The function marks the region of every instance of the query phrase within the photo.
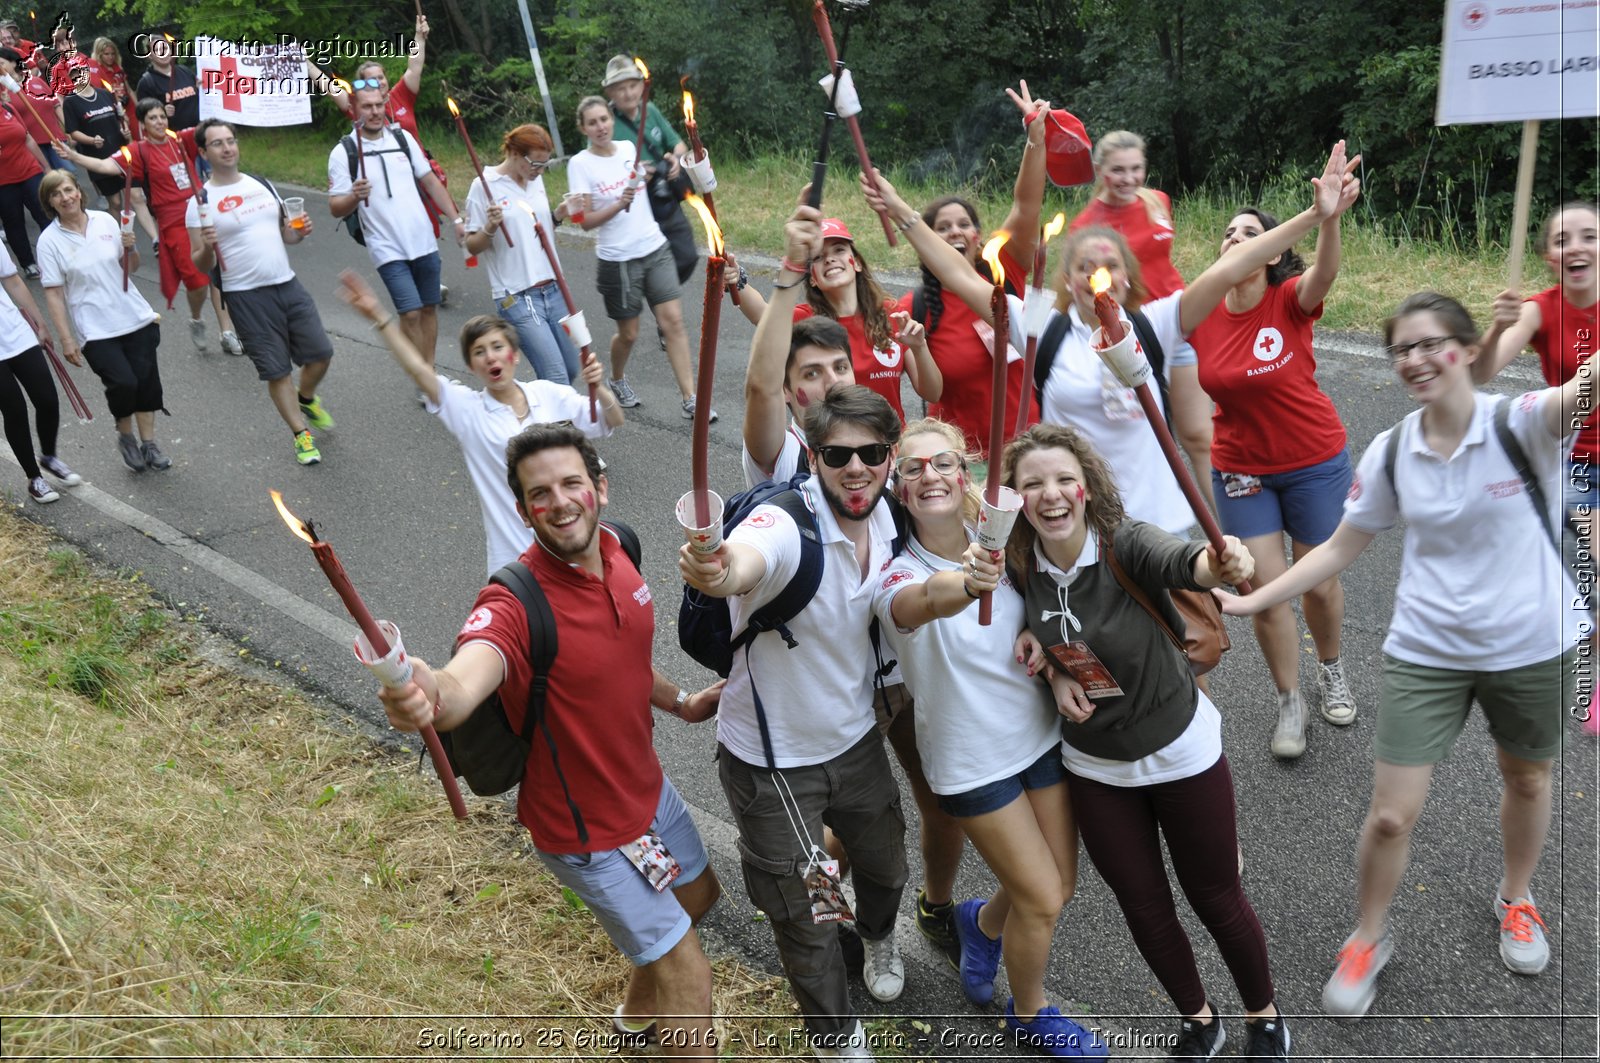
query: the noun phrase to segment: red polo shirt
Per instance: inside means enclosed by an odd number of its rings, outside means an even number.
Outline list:
[[[561,769],[589,833],[588,844],[580,842],[543,734],[535,734],[518,800],[518,815],[540,850],[557,854],[612,850],[647,832],[659,802],[663,773],[652,743],[653,721],[649,698],[653,684],[652,651],[654,623],[651,593],[611,532],[599,530],[604,580],[555,558],[536,541],[519,559],[531,569],[550,603],[558,634],[558,651],[549,676],[545,718],[553,736]],[[506,676],[499,691],[511,727],[521,730],[532,675],[527,619],[512,591],[492,583],[483,589],[457,640],[457,648],[479,641],[496,648],[506,663]]]

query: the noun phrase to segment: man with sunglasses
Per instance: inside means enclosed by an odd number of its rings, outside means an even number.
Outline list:
[[[828,902],[839,868],[823,847],[824,820],[850,852],[856,896],[855,924],[865,947],[864,979],[871,995],[885,1003],[901,996],[905,975],[893,932],[907,870],[900,796],[877,730],[873,701],[876,658],[867,635],[876,574],[891,558],[896,529],[884,492],[902,425],[887,401],[864,386],[843,385],[832,388],[804,410],[813,476],[797,489],[812,516],[823,557],[821,580],[810,602],[787,623],[795,645],[775,635],[755,638],[735,657],[718,715],[719,773],[739,834],[749,899],[770,919],[785,971],[819,1057],[871,1059],[864,1033],[850,1004],[846,969]],[[678,562],[685,582],[711,596],[728,598],[734,632],[788,586],[800,567],[803,529],[783,507],[758,506],[711,556],[681,549]]]
[[[328,158],[329,210],[339,220],[357,211],[368,252],[389,294],[404,333],[428,364],[432,366],[438,331],[437,308],[440,303],[441,258],[422,195],[425,191],[438,210],[454,212],[454,205],[411,133],[388,125],[383,91],[368,86],[352,94],[360,118],[359,135],[350,134],[333,147]],[[351,147],[362,156],[363,171],[351,168]]]

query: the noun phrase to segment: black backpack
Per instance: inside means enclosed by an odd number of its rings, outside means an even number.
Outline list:
[[[344,147],[350,179],[354,182],[359,175],[358,149],[354,133],[342,137],[340,143]],[[346,230],[358,244],[367,245],[360,219],[359,203],[357,207],[340,220]],[[411,155],[405,132],[398,128],[391,128],[399,145],[399,152],[405,156],[409,172],[411,168]],[[370,155],[394,154],[394,149],[375,152]],[[428,201],[424,197],[424,205]],[[421,191],[419,183],[419,195]]]
[[[1161,400],[1164,416],[1170,430],[1172,417],[1165,371],[1165,354],[1152,326],[1142,310],[1135,309],[1127,311],[1130,323],[1152,369],[1152,375]],[[1049,323],[1039,340],[1034,368],[1034,391],[1042,416],[1044,387],[1062,342],[1071,325],[1070,314],[1058,313]]]
[[[548,677],[559,647],[554,616],[544,592],[526,565],[520,559],[505,566],[490,577],[490,582],[509,588],[524,608],[529,629],[530,661],[533,672],[521,731],[513,731],[497,690],[454,729],[439,735],[454,773],[465,780],[475,795],[490,796],[506,793],[523,782],[534,729],[541,730],[581,842],[588,843],[588,833],[559,763],[556,746],[545,713]],[[602,521],[600,525],[615,535],[628,559],[638,568],[641,560],[641,542],[633,529],[619,522]]]

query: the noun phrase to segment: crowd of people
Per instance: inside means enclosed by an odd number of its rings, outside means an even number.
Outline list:
[[[1361,715],[1341,666],[1342,573],[1377,535],[1405,519],[1402,575],[1384,651],[1371,804],[1360,837],[1356,927],[1337,952],[1321,1002],[1329,1015],[1360,1018],[1396,945],[1388,914],[1429,784],[1477,702],[1488,718],[1502,778],[1503,867],[1493,900],[1505,966],[1534,976],[1550,957],[1532,883],[1551,820],[1551,777],[1589,624],[1573,624],[1567,529],[1588,543],[1600,494],[1592,394],[1600,212],[1576,202],[1550,216],[1540,242],[1558,284],[1533,298],[1502,292],[1486,334],[1451,297],[1421,292],[1402,301],[1384,331],[1390,364],[1419,409],[1352,458],[1343,420],[1317,381],[1313,331],[1340,271],[1340,219],[1360,197],[1355,161],[1335,145],[1303,211],[1286,220],[1244,205],[1225,224],[1216,261],[1187,281],[1173,265],[1171,200],[1145,185],[1144,140],[1120,130],[1094,144],[1092,198],[1057,247],[1051,306],[1038,313],[1020,296],[1036,248],[1052,132],[1077,121],[1018,86],[1024,146],[1003,252],[1011,349],[1040,339],[1033,380],[1009,365],[1006,445],[989,452],[996,291],[974,205],[951,195],[917,209],[876,171],[862,176],[862,195],[917,251],[922,283],[898,301],[885,295],[849,227],[798,197],[774,282],[762,293],[735,264],[728,278],[754,328],[741,429],[745,487],[763,494],[712,553],[682,546],[683,584],[726,609],[736,645],[727,679],[692,693],[653,664],[654,598],[604,511],[612,499],[595,440],[610,436],[641,401],[625,374],[648,305],[688,419],[700,412],[681,298],[697,257],[682,208],[687,150],[624,55],[574,111],[588,145],[568,161],[568,195],[552,206],[542,181],[554,149],[544,127],[517,124],[459,205],[415,124],[429,28],[421,17],[407,72],[394,84],[375,62],[342,84],[308,62],[308,72],[354,123],[328,153],[329,213],[365,244],[388,301],[352,271],[340,287],[459,446],[481,504],[488,575],[523,565],[540,584],[562,637],[556,663],[536,676],[525,607],[499,580],[479,593],[450,661],[381,696],[396,728],[453,730],[496,691],[514,729],[538,688],[546,739],[530,748],[517,809],[547,867],[585,902],[634,971],[613,1018],[618,1033],[680,1055],[715,1056],[709,967],[693,927],[721,894],[704,847],[651,743],[651,709],[715,724],[718,773],[737,830],[744,888],[767,920],[816,1056],[872,1058],[849,991],[852,951],[870,996],[893,1002],[907,983],[895,931],[911,870],[892,751],[920,812],[915,926],[952,965],[973,1005],[996,1007],[1002,966],[1010,992],[999,1012],[1017,1047],[1060,1056],[1105,1057],[1105,1039],[1052,1003],[1044,983],[1052,936],[1077,887],[1079,844],[1118,902],[1140,954],[1176,1009],[1175,1058],[1211,1059],[1228,1037],[1178,914],[1167,865],[1235,982],[1247,1056],[1290,1058],[1265,934],[1242,884],[1233,781],[1209,684],[1188,659],[1173,594],[1255,583],[1250,594],[1216,593],[1225,614],[1253,617],[1260,654],[1278,692],[1267,749],[1283,761],[1303,754],[1310,714],[1300,689],[1297,599],[1318,656],[1316,705],[1324,722],[1346,728]],[[204,350],[210,298],[224,351],[249,357],[303,465],[323,460],[315,433],[335,425],[318,392],[335,352],[287,251],[314,231],[303,201],[244,169],[237,128],[199,115],[196,84],[162,39],[132,93],[116,45],[102,38],[83,56],[65,23],[43,47],[0,22],[0,217],[12,255],[0,256],[0,414],[36,503],[83,481],[59,458],[55,350],[101,379],[120,458],[132,472],[171,468],[154,427],[163,408],[157,311],[125,277],[138,263],[136,220],[155,244],[166,305],[186,288],[192,342]],[[437,371],[443,233],[484,266],[490,298],[457,337],[475,388]],[[604,364],[568,295],[552,235],[565,222],[595,233],[599,294],[612,330]],[[1219,547],[1191,535],[1198,518],[1146,417],[1151,408],[1179,442],[1225,535]],[[982,488],[992,479],[1020,495],[1021,516],[1001,550],[978,544]],[[1476,390],[1531,344],[1549,387],[1507,401]],[[999,883],[989,896],[960,897],[957,871],[968,840]],[[1537,542],[1545,563],[1518,570],[1493,562]],[[909,420],[901,404],[903,376],[931,415]],[[1107,312],[1138,340],[1108,349]],[[120,217],[93,208],[77,169]],[[1317,232],[1309,265],[1295,244]]]

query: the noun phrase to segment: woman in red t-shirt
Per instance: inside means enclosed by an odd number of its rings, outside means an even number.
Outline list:
[[[39,276],[24,214],[25,209],[32,214],[41,232],[50,222],[37,196],[40,182],[47,167],[43,156],[6,92],[7,102],[0,106],[0,225],[23,274],[31,280]]]
[[[123,111],[123,123],[131,140],[139,140],[141,135],[140,124],[136,119],[136,103],[130,90],[127,75],[119,49],[109,37],[99,37],[94,42],[90,56],[98,68],[93,74],[95,78],[103,81],[119,102]]]
[[[1316,259],[1309,269],[1291,248],[1238,284],[1188,338],[1198,355],[1199,383],[1216,405],[1211,457],[1213,494],[1223,531],[1241,538],[1255,559],[1255,586],[1267,585],[1285,572],[1284,535],[1296,560],[1329,538],[1338,526],[1352,479],[1345,429],[1335,406],[1316,381],[1312,328],[1340,265],[1340,221],[1337,213],[1320,222]],[[1307,712],[1299,691],[1299,641],[1297,623],[1287,602],[1255,615],[1255,633],[1278,692],[1278,722],[1270,743],[1274,756],[1290,760],[1304,753]],[[1300,603],[1318,653],[1322,718],[1340,727],[1354,722],[1357,712],[1342,673],[1340,657],[1344,603],[1341,583],[1335,575],[1304,594]],[[1247,208],[1231,218],[1223,234],[1219,256],[1279,225],[1275,217],[1257,208]]]
[[[993,380],[993,327],[972,312],[961,299],[946,299],[939,278],[923,265],[921,286],[901,298],[897,308],[910,313],[925,326],[930,351],[944,378],[941,402],[930,404],[929,415],[961,428],[968,451],[987,464]],[[1010,212],[1000,228],[1012,236],[999,252],[1008,294],[1021,295],[1032,265],[1038,237],[1045,178],[1045,123],[1034,119],[1049,112],[1049,101],[1032,99],[1023,81],[1019,93],[1008,88],[1006,92],[1024,116],[1027,138]],[[964,198],[952,195],[936,199],[920,213],[925,224],[948,244],[960,251],[974,270],[992,283],[988,264],[981,260],[982,230],[975,207]],[[1031,383],[1023,379],[1020,359],[1009,363],[1005,415],[1005,433],[1008,437],[1017,421],[1019,402],[1028,403],[1027,424],[1039,420]],[[973,470],[981,479],[983,469]]]
[[[146,191],[148,205],[158,232],[158,256],[161,292],[170,310],[180,285],[187,289],[190,335],[198,350],[206,350],[205,325],[200,315],[211,285],[208,276],[194,265],[184,216],[198,179],[196,166],[199,154],[193,129],[171,133],[164,103],[153,99],[141,100],[137,109],[143,136],[130,146],[133,187]],[[68,158],[75,164],[105,176],[122,176],[121,153],[102,160],[78,153],[64,141]],[[213,305],[217,316],[223,349],[230,354],[243,354],[228,312],[213,294]]]
[[[1538,354],[1544,379],[1549,386],[1563,385],[1595,351],[1600,302],[1600,212],[1592,203],[1568,202],[1547,218],[1537,243],[1558,284],[1524,300],[1516,290],[1503,291],[1495,300],[1493,325],[1483,344],[1490,356],[1473,365],[1475,384],[1485,384],[1530,344]],[[1570,452],[1564,494],[1569,518],[1586,548],[1592,545],[1596,513],[1600,503],[1600,478],[1595,467],[1600,458],[1600,415],[1592,415],[1578,430]],[[1593,699],[1592,675],[1581,686],[1580,703],[1589,710],[1585,730],[1600,736],[1600,713],[1581,699]],[[1600,649],[1600,634],[1590,644]]]
[[[1160,298],[1182,289],[1185,282],[1170,260],[1174,237],[1170,198],[1164,193],[1145,186],[1146,167],[1145,140],[1135,133],[1121,130],[1105,134],[1097,143],[1092,154],[1096,175],[1090,202],[1070,223],[1069,232],[1092,226],[1108,227],[1122,234],[1139,263],[1151,299]]]

